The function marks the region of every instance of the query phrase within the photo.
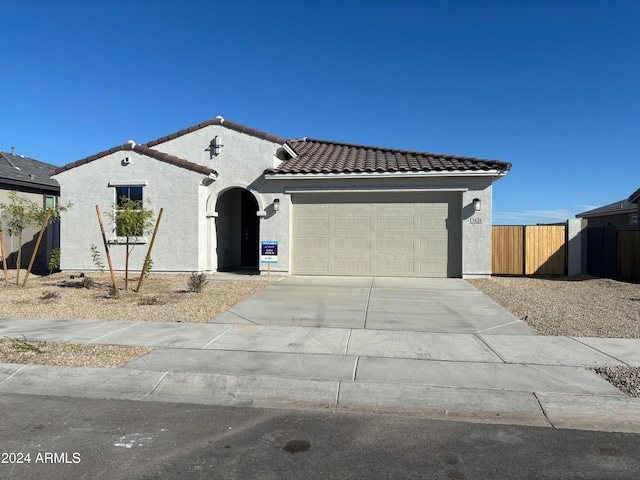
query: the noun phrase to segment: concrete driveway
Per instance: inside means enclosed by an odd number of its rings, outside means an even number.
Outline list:
[[[215,318],[212,323],[361,329],[415,331],[437,333],[498,334],[535,335],[533,331],[521,321],[463,279],[403,278],[377,277],[328,277],[290,276],[277,281]]]
[[[457,279],[421,279],[321,277],[289,277],[275,282],[206,324],[159,322],[106,321],[73,319],[0,318],[0,336],[54,342],[149,346],[155,350],[120,369],[39,365],[0,364],[0,393],[28,394],[238,406],[308,408],[335,411],[374,411],[496,423],[512,423],[561,428],[633,432],[640,432],[640,402],[627,396],[589,369],[601,366],[640,366],[640,339],[594,339],[540,336],[465,281]]]

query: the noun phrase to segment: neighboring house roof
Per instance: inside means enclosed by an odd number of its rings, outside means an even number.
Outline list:
[[[638,189],[632,194],[630,196],[627,201],[632,203],[634,204],[638,204],[640,199],[640,189]]]
[[[150,148],[145,145],[141,145],[130,143],[124,144],[110,149],[55,169],[49,172],[50,175],[55,175],[106,156],[119,151],[135,151],[144,155],[184,168],[206,175],[217,174],[216,170],[188,161],[176,156],[167,154]]]
[[[584,212],[580,213],[575,216],[578,218],[587,218],[620,214],[633,213],[637,211],[637,206],[625,199],[600,207]]]
[[[297,156],[284,161],[276,168],[268,170],[264,173],[274,174],[369,173],[418,172],[440,171],[444,172],[465,171],[482,171],[497,170],[501,172],[507,172],[511,167],[510,163],[466,157],[368,146],[305,138],[291,140],[287,143]]]
[[[0,151],[0,183],[39,189],[45,189],[59,193],[60,187],[57,181],[49,177],[48,172],[56,165],[49,164],[20,155]]]

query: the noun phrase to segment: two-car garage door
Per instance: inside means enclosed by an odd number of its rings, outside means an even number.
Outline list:
[[[381,193],[297,193],[292,195],[293,210],[292,245],[292,273],[318,275],[367,275],[390,276],[461,277],[461,192],[386,192]]]

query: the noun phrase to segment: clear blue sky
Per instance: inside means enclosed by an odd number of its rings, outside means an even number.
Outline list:
[[[640,0],[420,1],[204,1],[128,0],[56,1],[4,1],[0,6],[0,150],[7,151],[15,144],[17,153],[60,166],[130,140],[143,143],[218,116],[286,138],[308,137],[379,146],[502,160],[514,164],[510,173],[494,185],[494,224],[559,222],[588,209],[624,199],[640,187]]]

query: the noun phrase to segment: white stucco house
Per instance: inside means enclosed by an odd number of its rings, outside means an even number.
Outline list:
[[[505,162],[349,144],[304,138],[289,140],[252,129],[219,117],[144,144],[130,142],[55,169],[50,175],[61,185],[61,201],[75,206],[63,214],[61,236],[62,270],[94,271],[90,245],[103,246],[95,206],[99,206],[105,217],[121,194],[152,201],[150,205],[157,213],[162,206],[163,215],[152,253],[154,272],[210,272],[241,268],[278,274],[323,275],[358,275],[474,278],[491,275],[491,239],[492,183],[507,174],[512,165]],[[149,238],[141,238],[132,255],[132,268],[141,270]],[[115,269],[124,269],[124,245],[112,243],[111,250]],[[262,263],[266,255],[277,255],[277,263]],[[106,226],[110,241],[116,241],[112,226]]]

